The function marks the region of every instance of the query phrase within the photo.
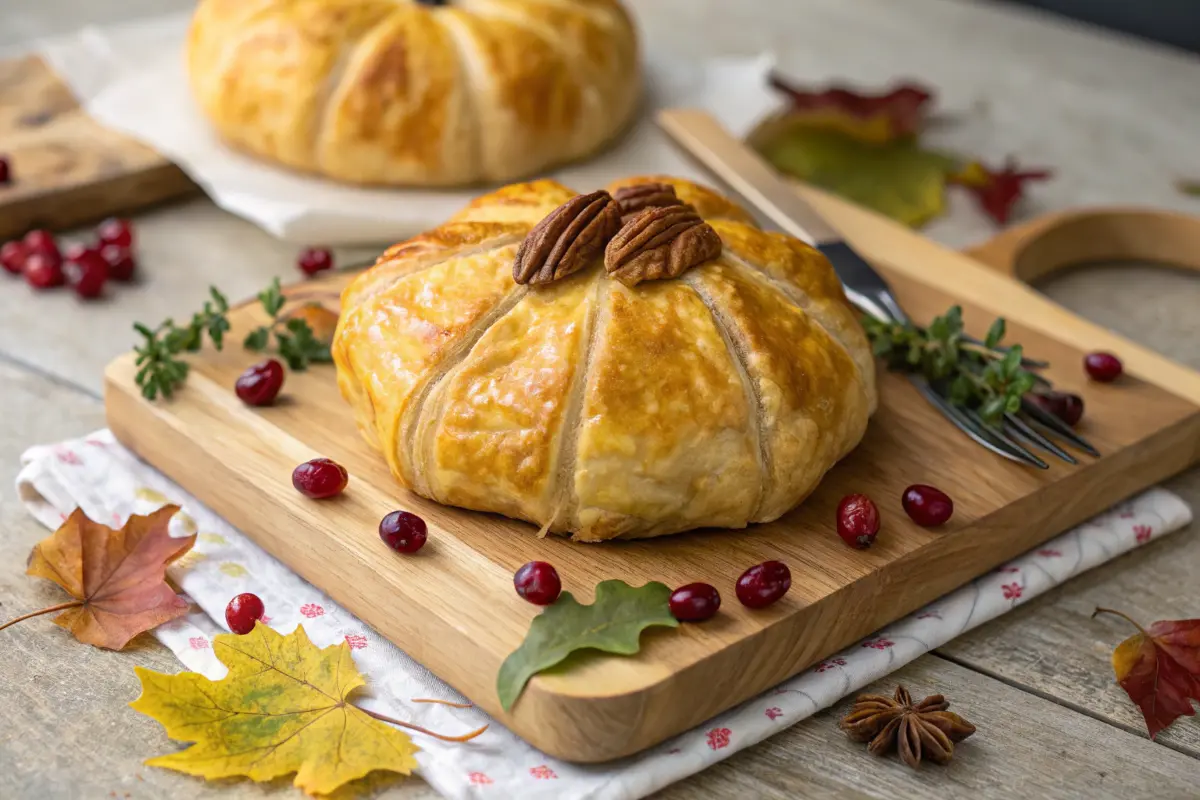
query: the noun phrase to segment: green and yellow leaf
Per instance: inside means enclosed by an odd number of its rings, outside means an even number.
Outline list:
[[[319,650],[309,639],[300,625],[286,637],[259,623],[252,633],[242,636],[225,633],[214,638],[213,651],[230,672],[225,678],[214,682],[197,673],[164,674],[137,667],[143,693],[130,706],[161,723],[172,739],[195,743],[186,749],[146,761],[148,765],[167,768],[210,779],[243,776],[262,782],[295,772],[294,785],[310,794],[324,795],[377,769],[408,775],[417,765],[413,755],[418,749],[404,732],[373,718],[346,699],[364,683],[345,642]]]
[[[751,142],[777,169],[800,180],[835,193],[915,228],[943,212],[946,178],[957,169],[955,158],[921,148],[914,138],[908,137],[880,144],[860,141],[835,131],[825,130],[780,121],[756,135]]]

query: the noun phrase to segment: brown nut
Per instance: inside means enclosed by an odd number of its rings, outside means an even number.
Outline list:
[[[513,279],[520,284],[544,284],[561,279],[582,269],[599,256],[620,227],[620,216],[617,204],[608,192],[602,190],[588,194],[575,196],[549,214],[530,231],[520,246],[514,260]]]
[[[719,256],[722,251],[722,242],[715,230],[697,214],[691,206],[682,205],[647,208],[625,224],[609,243],[605,253],[605,267],[610,275],[630,288],[642,281],[677,277],[695,265]]]

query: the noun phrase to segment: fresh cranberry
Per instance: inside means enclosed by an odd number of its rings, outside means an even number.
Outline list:
[[[323,248],[308,248],[301,253],[298,259],[298,267],[307,275],[312,276],[322,271],[332,268],[333,264],[333,258],[330,250]]]
[[[238,378],[235,383],[235,393],[245,404],[253,406],[269,406],[276,398],[284,382],[284,368],[278,360],[269,359],[247,368]]]
[[[1104,383],[1115,381],[1123,373],[1123,364],[1115,355],[1105,352],[1094,352],[1086,355],[1084,362],[1085,370],[1093,380]]]
[[[344,467],[327,458],[316,458],[295,467],[292,476],[293,487],[311,499],[325,499],[339,494],[345,489],[348,482],[348,474]]]
[[[736,584],[736,594],[740,602],[747,607],[756,609],[765,607],[777,601],[790,589],[791,577],[789,568],[783,562],[771,560],[761,563],[746,570],[739,578]]]
[[[20,275],[23,271],[25,261],[29,253],[28,249],[22,241],[16,240],[4,243],[0,248],[0,265],[11,274]]]
[[[697,622],[709,619],[715,615],[720,608],[721,600],[718,590],[714,587],[706,583],[696,582],[678,588],[670,595],[669,606],[672,615],[681,622]]]
[[[423,547],[427,540],[427,527],[425,521],[417,515],[404,511],[398,510],[389,513],[383,517],[379,525],[379,534],[382,540],[392,549],[398,552],[409,554],[415,553]]]
[[[865,549],[871,546],[875,540],[880,527],[880,519],[877,507],[868,496],[860,494],[845,496],[840,502],[837,513],[837,532],[846,544],[856,549]]]
[[[1046,412],[1060,419],[1068,425],[1073,426],[1082,418],[1084,411],[1084,406],[1082,398],[1074,394],[1052,391],[1027,394],[1026,398]]]
[[[552,603],[558,598],[561,591],[561,582],[557,572],[553,566],[548,563],[539,561],[532,561],[520,567],[514,575],[514,586],[518,595],[529,602],[538,605],[548,605]]]
[[[126,282],[132,280],[136,266],[135,260],[130,249],[118,245],[106,244],[100,250],[100,256],[108,264],[109,277],[117,281]]]
[[[128,220],[109,218],[100,224],[96,231],[97,237],[102,244],[111,244],[130,249],[133,245],[133,234],[131,226]]]
[[[87,257],[94,252],[98,254],[98,250],[94,247],[85,243],[76,241],[68,243],[66,247],[62,251],[62,256],[65,261],[78,261]]]
[[[12,179],[10,163],[7,156],[0,156],[0,186],[9,185],[12,181]]]
[[[923,527],[934,527],[942,525],[949,520],[953,513],[953,503],[950,497],[940,490],[928,485],[917,484],[908,487],[903,493],[902,504],[905,511],[912,520]]]
[[[265,609],[262,600],[256,595],[252,593],[243,593],[234,597],[227,606],[225,616],[228,626],[233,633],[243,635],[251,633],[254,629],[257,622],[263,617]]]
[[[102,294],[106,282],[108,278],[108,266],[98,252],[89,249],[78,256],[67,261],[64,270],[67,282],[79,297],[88,299],[97,297]]]
[[[51,257],[57,263],[61,264],[61,253],[53,236],[49,231],[42,229],[36,229],[28,232],[22,240],[30,254],[41,253]]]
[[[26,258],[23,271],[26,281],[33,287],[40,290],[56,287],[62,285],[65,279],[61,265],[57,259],[45,253],[39,252],[34,252]]]

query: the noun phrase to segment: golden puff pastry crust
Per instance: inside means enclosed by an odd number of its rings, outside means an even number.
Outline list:
[[[385,185],[448,186],[512,180],[592,154],[616,137],[634,115],[642,88],[636,32],[620,0],[456,0],[432,5],[410,0],[200,0],[190,28],[186,54],[188,77],[199,106],[222,138],[239,149],[292,168],[348,182]]]
[[[659,536],[700,527],[736,528],[776,519],[804,499],[833,465],[859,443],[876,406],[874,363],[865,335],[827,259],[803,242],[756,228],[745,211],[721,195],[687,181],[657,176],[622,180],[609,188],[649,182],[666,182],[718,232],[722,253],[675,278],[624,286],[597,262],[547,286],[518,285],[512,278],[513,260],[524,235],[575,193],[551,180],[515,184],[479,198],[438,229],[391,247],[345,290],[333,350],[340,386],[366,439],[381,450],[397,479],[415,492],[449,505],[504,514],[583,541]]]

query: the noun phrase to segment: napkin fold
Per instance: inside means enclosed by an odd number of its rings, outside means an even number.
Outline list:
[[[230,597],[251,590],[264,600],[269,625],[285,635],[300,623],[318,647],[346,641],[370,688],[360,705],[446,733],[466,732],[490,722],[489,731],[467,744],[453,744],[418,736],[420,774],[443,796],[456,799],[521,797],[536,800],[634,800],[693,774],[800,721],[940,645],[1083,572],[1190,523],[1191,509],[1176,495],[1156,487],[953,592],[759,696],[643,753],[603,765],[574,765],[543,754],[478,710],[412,702],[419,697],[465,702],[465,698],[295,574],[176,485],[122,447],[106,429],[82,438],[27,450],[16,486],[24,506],[47,528],[56,529],[77,506],[93,519],[119,527],[131,513],[145,514],[171,501],[185,512],[181,533],[199,532],[194,550],[169,569],[169,575],[194,603],[192,613],[152,632],[189,669],[216,680],[226,673],[210,647],[213,636],[224,631],[223,614]]]
[[[174,14],[117,25],[90,28],[38,42],[38,51],[68,85],[89,115],[109,128],[128,134],[171,159],[202,187],[219,206],[290,242],[338,245],[389,243],[438,225],[487,188],[428,190],[359,188],[293,172],[236,152],[221,143],[195,104],[186,79],[183,51],[190,14]],[[733,132],[745,133],[778,102],[767,87],[766,76],[773,62],[769,56],[692,60],[662,57],[650,52],[645,65],[646,92],[639,122],[614,146],[595,158],[548,173],[567,185],[590,191],[628,174],[663,173],[710,181],[703,171],[682,156],[653,124],[654,110],[682,105],[709,110]]]

